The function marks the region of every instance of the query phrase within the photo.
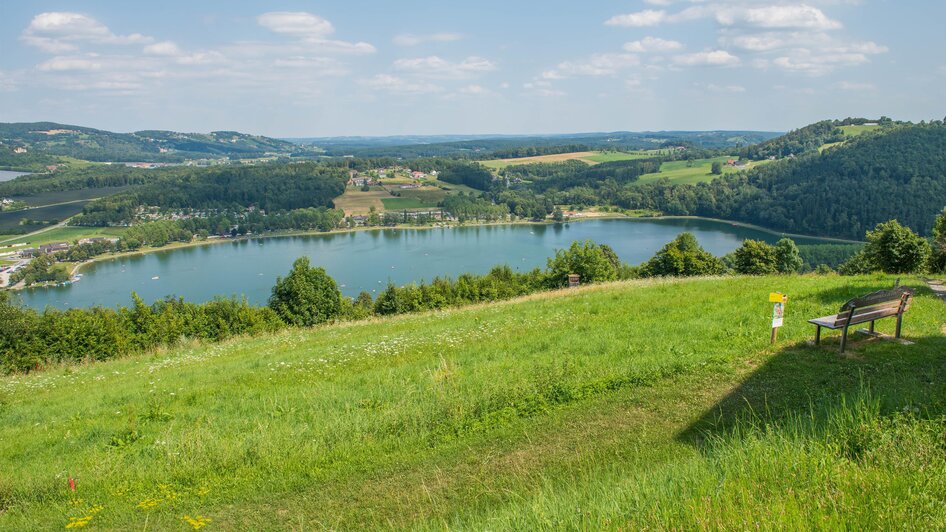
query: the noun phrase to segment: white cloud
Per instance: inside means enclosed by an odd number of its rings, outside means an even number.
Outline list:
[[[876,90],[876,86],[873,83],[861,82],[841,81],[833,85],[833,88],[841,90],[850,91],[872,91]]]
[[[689,54],[682,54],[673,57],[673,62],[678,65],[687,66],[733,66],[741,63],[739,58],[724,50],[708,50]]]
[[[677,41],[669,40],[649,36],[640,40],[626,43],[622,46],[625,51],[637,53],[656,52],[664,52],[676,50],[683,48],[683,44]]]
[[[399,77],[386,74],[379,74],[365,82],[366,86],[379,90],[404,94],[421,94],[442,92],[443,88],[437,85],[425,82],[415,82]]]
[[[578,61],[566,61],[561,63],[554,69],[543,72],[541,78],[549,80],[562,79],[574,76],[605,76],[614,75],[622,70],[639,65],[640,61],[638,55],[630,54],[604,53],[606,54],[595,54],[584,60]]]
[[[35,16],[21,35],[21,39],[26,43],[49,53],[60,53],[76,51],[81,43],[117,45],[126,44],[141,44],[153,41],[151,37],[146,36],[136,33],[122,36],[114,34],[107,26],[92,18],[82,14],[70,12],[44,12]]]
[[[662,10],[642,10],[644,11],[613,16],[604,23],[610,26],[635,27],[642,27],[655,26],[665,21],[667,17],[667,13]]]
[[[323,39],[334,32],[334,27],[328,20],[307,12],[267,12],[258,16],[257,21],[260,25],[274,32],[291,35],[307,39]]]
[[[171,41],[164,41],[152,44],[151,44],[144,47],[143,52],[148,55],[169,56],[178,56],[182,54],[181,50],[177,45],[177,44]]]
[[[38,70],[47,72],[52,71],[96,71],[102,69],[102,63],[92,58],[78,57],[69,57],[57,56],[46,61],[37,66]]]
[[[393,63],[394,68],[399,71],[412,73],[421,76],[439,78],[464,78],[495,70],[497,65],[489,60],[481,57],[471,56],[459,62],[452,62],[437,56],[429,56],[427,57],[398,59]]]
[[[742,86],[733,84],[731,85],[720,85],[713,83],[703,85],[699,85],[702,89],[710,92],[723,93],[742,93],[747,90]]]
[[[365,42],[353,42],[334,40],[328,38],[335,30],[332,24],[326,19],[308,12],[268,12],[257,16],[257,23],[275,33],[291,36],[312,47],[324,52],[349,53],[361,54],[374,53],[377,49],[372,45]]]
[[[461,40],[463,37],[460,33],[444,32],[440,32],[429,34],[412,34],[410,33],[400,34],[394,37],[393,42],[399,46],[415,46],[430,42],[449,42]]]
[[[724,7],[716,10],[715,17],[718,23],[729,26],[737,24],[743,24],[755,27],[773,29],[790,29],[829,30],[841,28],[840,22],[830,19],[819,9],[809,5],[803,4],[799,5],[774,5],[750,8],[736,7]]]

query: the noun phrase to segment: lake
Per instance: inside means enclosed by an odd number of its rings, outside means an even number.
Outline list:
[[[250,239],[164,251],[94,263],[83,269],[84,278],[71,286],[25,290],[18,293],[27,305],[40,309],[48,305],[59,308],[128,305],[133,290],[148,302],[173,294],[195,302],[207,301],[218,295],[242,295],[255,304],[265,304],[277,276],[286,276],[294,259],[308,255],[313,265],[323,266],[338,283],[344,295],[355,296],[364,289],[375,295],[390,281],[400,285],[446,275],[455,276],[463,272],[484,273],[496,264],[505,264],[522,271],[545,266],[546,258],[575,241],[589,239],[612,246],[624,262],[637,264],[647,260],[666,243],[683,231],[693,232],[703,247],[718,256],[734,250],[746,237],[775,243],[779,236],[726,223],[692,219],[601,219],[550,225],[508,225],[423,229],[388,229],[308,236]],[[798,243],[815,241],[799,239]]]
[[[29,172],[20,172],[12,171],[0,170],[0,182],[10,181],[18,177],[25,175],[29,175]]]

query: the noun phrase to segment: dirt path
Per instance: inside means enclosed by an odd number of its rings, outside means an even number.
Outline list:
[[[932,279],[928,278],[924,278],[924,280],[929,287],[934,293],[938,297],[946,303],[946,283],[942,280]]]

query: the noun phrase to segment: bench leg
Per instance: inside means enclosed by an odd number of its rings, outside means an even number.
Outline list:
[[[848,335],[848,328],[847,326],[843,328],[841,339],[840,348],[840,353],[843,354],[846,346],[847,337]]]
[[[821,326],[820,325],[816,325],[816,330],[815,345],[820,345],[821,330]]]
[[[875,331],[875,321],[871,321],[870,323],[869,330],[870,333],[874,333]]]
[[[901,336],[902,317],[902,313],[897,315],[897,322],[896,327],[895,338],[900,338]]]

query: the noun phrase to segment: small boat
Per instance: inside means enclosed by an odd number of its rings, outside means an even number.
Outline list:
[[[154,280],[159,280],[159,276],[155,276],[150,279]]]

